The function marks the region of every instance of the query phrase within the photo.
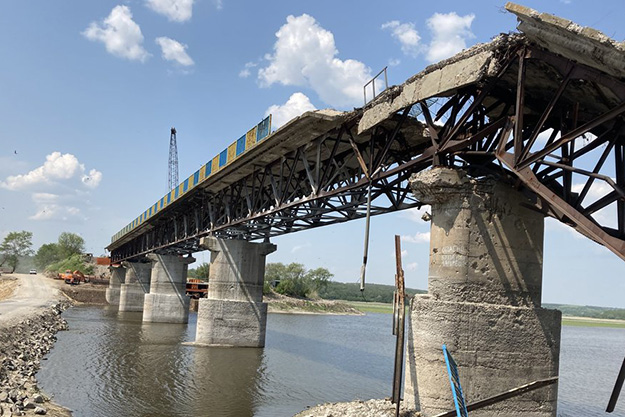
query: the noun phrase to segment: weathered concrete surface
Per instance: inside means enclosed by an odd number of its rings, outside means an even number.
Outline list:
[[[143,311],[144,307],[145,294],[149,293],[152,264],[144,262],[121,262],[126,269],[125,283],[121,285],[120,290],[119,311],[124,312],[136,312]]]
[[[545,13],[541,13],[530,8],[509,2],[504,7],[510,12],[516,15],[519,21],[518,29],[524,33],[529,39],[541,46],[553,52],[575,61],[600,70],[619,78],[625,78],[625,42],[617,42],[596,29],[579,25],[567,19]]]
[[[109,304],[114,305],[119,305],[119,301],[121,285],[125,282],[125,278],[126,270],[123,266],[110,266],[111,274],[109,281],[109,286],[106,291],[106,300]]]
[[[201,239],[200,246],[211,251],[211,263],[207,298],[199,300],[196,338],[195,343],[205,345],[249,347],[263,347],[265,343],[267,304],[262,301],[262,290],[264,278],[266,256],[276,250],[276,246],[269,243],[252,243],[242,240],[228,240],[209,237]]]
[[[188,264],[196,260],[191,257],[184,257],[171,255],[149,254],[148,257],[152,262],[152,266],[150,288],[150,292],[145,295],[143,313],[143,322],[174,323],[187,323],[189,312],[189,297],[185,295]]]
[[[429,295],[414,298],[411,306],[406,369],[405,401],[416,408],[419,404],[424,417],[454,408],[441,346],[446,343],[458,363],[460,376],[467,401],[474,402],[536,380],[558,375],[561,313],[540,308],[542,278],[543,216],[521,205],[525,197],[508,186],[493,179],[472,180],[458,169],[437,168],[414,175],[411,180],[412,191],[419,200],[432,206],[429,283]],[[557,386],[550,386],[471,413],[476,416],[516,416],[543,417],[556,415]]]

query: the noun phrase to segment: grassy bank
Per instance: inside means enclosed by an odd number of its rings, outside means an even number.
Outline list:
[[[625,320],[604,319],[584,317],[563,316],[562,323],[563,326],[595,327],[625,328]],[[370,302],[346,301],[344,302],[365,313],[373,313],[392,314],[393,310],[393,306],[389,303]]]

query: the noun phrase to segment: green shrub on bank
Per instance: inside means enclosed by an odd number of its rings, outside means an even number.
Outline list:
[[[92,275],[94,271],[93,265],[84,263],[82,254],[75,254],[67,258],[49,265],[47,268],[48,271],[56,273],[61,273],[69,270],[73,271],[77,270],[81,272],[86,275]]]
[[[278,283],[275,287],[275,292],[285,295],[304,298],[318,295],[318,292],[327,286],[333,275],[325,268],[319,268],[312,270],[307,270],[302,264],[296,263],[285,265],[281,263],[270,263],[266,265],[265,278],[265,284],[262,291],[266,294],[271,291],[271,283]]]

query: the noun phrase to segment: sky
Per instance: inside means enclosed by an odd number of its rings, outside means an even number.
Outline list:
[[[113,235],[166,193],[170,127],[177,128],[179,178],[187,177],[271,112],[275,128],[305,111],[326,108],[349,110],[362,105],[362,85],[387,65],[389,84],[400,84],[429,65],[477,43],[486,42],[501,32],[515,32],[517,18],[503,10],[504,1],[375,2],[358,0],[331,1],[143,0],[90,1],[76,0],[3,1],[0,24],[0,239],[10,231],[31,230],[35,250],[44,243],[55,242],[62,231],[77,233],[85,239],[87,252],[102,256]],[[625,308],[625,263],[615,255],[563,225],[546,220],[543,302],[607,306]],[[279,250],[267,258],[268,262],[301,262],[308,268],[327,267],[339,282],[357,282],[362,261],[364,221],[355,221],[274,238]],[[394,234],[402,235],[403,258],[407,287],[427,289],[429,226],[415,210],[373,217],[367,282],[394,284]],[[596,28],[618,41],[625,39],[625,1],[602,1],[558,0],[554,1],[526,1],[522,4]],[[209,262],[208,252],[196,253],[197,262]]]

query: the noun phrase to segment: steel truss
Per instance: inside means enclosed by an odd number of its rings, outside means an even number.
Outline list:
[[[155,221],[149,230],[112,252],[112,258],[115,262],[155,251],[160,252],[190,253],[198,250],[199,237],[210,235],[223,238],[264,239],[301,230],[362,218],[366,215],[367,189],[371,185],[371,215],[375,215],[420,206],[409,190],[408,181],[411,171],[397,169],[388,174],[389,170],[408,161],[410,156],[420,152],[417,146],[408,143],[400,129],[408,116],[406,111],[394,119],[389,128],[378,126],[366,140],[355,136],[356,122],[352,120],[281,157],[268,165],[255,167],[252,173],[216,192],[200,190],[182,206]]]
[[[348,122],[266,166],[255,167],[254,172],[217,192],[199,192],[183,206],[156,220],[147,232],[113,251],[113,262],[155,251],[186,253],[197,251],[199,238],[208,234],[224,238],[260,239],[365,217],[368,185],[372,185],[371,215],[421,206],[409,192],[408,181],[411,174],[432,166],[453,166],[465,168],[473,176],[495,175],[528,193],[536,209],[573,227],[581,233],[608,248],[625,260],[625,147],[623,115],[625,111],[625,83],[603,73],[532,46],[521,45],[507,50],[498,75],[451,92],[428,98],[401,110],[386,125],[374,128],[367,140],[353,135],[361,112]],[[402,130],[408,123],[414,125],[418,121],[425,125],[427,141],[416,141]]]

